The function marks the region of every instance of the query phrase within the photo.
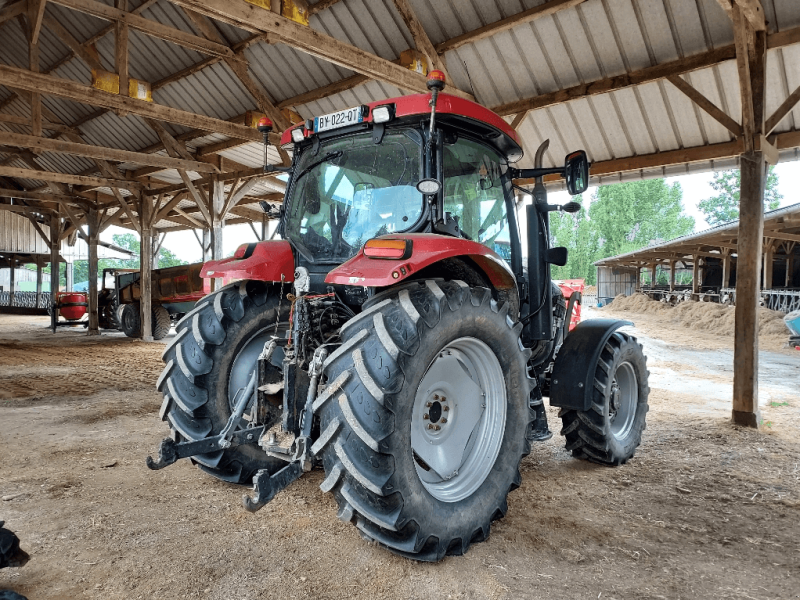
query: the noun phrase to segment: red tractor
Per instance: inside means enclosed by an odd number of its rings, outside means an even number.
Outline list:
[[[242,245],[232,258],[204,264],[202,277],[237,280],[202,299],[176,326],[177,335],[163,353],[166,366],[157,384],[164,397],[161,414],[173,431],[147,465],[157,470],[186,457],[215,478],[254,486],[255,496],[244,496],[245,507],[253,512],[312,467],[326,471],[320,488],[335,495],[341,520],[353,523],[363,537],[401,555],[429,562],[460,554],[489,535],[490,523],[507,512],[507,494],[521,484],[519,465],[534,441],[550,439],[542,396],[560,410],[567,450],[575,457],[609,465],[626,463],[640,443],[648,405],[648,373],[641,345],[618,329],[627,322],[602,319],[585,321],[569,332],[569,307],[550,278],[550,265],[566,263],[566,248],[549,248],[548,211],[579,209],[573,201],[561,207],[548,205],[542,176],[559,172],[573,196],[587,189],[589,165],[584,151],[568,154],[563,168],[541,168],[544,144],[532,170],[511,167],[523,154],[517,133],[500,117],[474,102],[441,93],[444,77],[429,75],[430,94],[404,96],[321,116],[285,131],[281,143],[294,151],[279,231],[283,239]],[[527,216],[527,249],[523,249],[516,218],[514,179],[537,178]]]

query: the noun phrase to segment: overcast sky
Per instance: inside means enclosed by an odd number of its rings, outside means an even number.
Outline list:
[[[705,230],[708,226],[697,206],[700,201],[715,194],[710,185],[712,173],[701,173],[666,179],[668,183],[680,182],[683,192],[683,201],[685,213],[695,218],[695,231]],[[800,202],[800,162],[795,161],[778,164],[775,169],[779,179],[779,191],[783,195],[782,206]],[[202,261],[202,256],[199,244],[191,231],[181,231],[168,234],[163,245],[180,258],[191,263]],[[226,256],[231,255],[239,245],[258,240],[248,224],[225,226],[223,238],[224,252]],[[113,233],[130,233],[130,230],[112,226],[101,234],[102,240],[111,242]],[[548,197],[552,203],[565,203],[570,198],[566,192],[555,192]],[[594,192],[594,188],[590,188],[584,196],[588,200]],[[260,231],[260,224],[255,227]]]

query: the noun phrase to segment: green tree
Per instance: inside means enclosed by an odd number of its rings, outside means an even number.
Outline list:
[[[551,213],[550,218],[550,224],[551,246],[562,246],[568,248],[568,263],[562,267],[555,266],[551,267],[551,274],[554,279],[585,279],[588,285],[594,284],[596,279],[596,270],[593,264],[598,252],[598,239],[592,223],[589,219],[585,208],[581,208],[578,212],[572,214],[563,212]],[[572,199],[582,205],[582,196],[577,196]]]
[[[693,218],[684,214],[682,202],[682,190],[679,182],[669,185],[661,178],[598,187],[589,210],[589,218],[593,230],[597,236],[598,253],[596,259],[622,254],[688,234],[693,231],[695,223]]]
[[[741,178],[739,169],[714,172],[711,186],[718,194],[701,201],[698,205],[699,210],[704,214],[707,222],[712,226],[736,220],[739,218],[739,209]],[[778,177],[771,166],[768,173],[764,198],[765,210],[773,210],[779,207],[783,197],[778,190]]]

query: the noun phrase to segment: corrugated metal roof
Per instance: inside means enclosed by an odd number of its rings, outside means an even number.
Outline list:
[[[579,5],[447,52],[444,58],[454,86],[474,93],[478,102],[491,107],[652,66],[734,43],[731,22],[715,0],[589,0]],[[536,147],[543,139],[550,139],[545,165],[558,165],[569,151],[585,147],[591,160],[597,162],[732,141],[733,135],[665,80],[532,110],[519,128],[526,156],[517,166],[530,167]],[[403,51],[413,45],[413,39],[391,0],[343,0],[311,17],[310,27],[392,61]],[[278,103],[353,75],[350,71],[281,44],[258,42],[245,49],[252,78]],[[159,89],[152,94],[157,103],[228,120],[256,107],[256,101],[222,61]],[[409,0],[434,45],[541,4],[545,0]],[[204,55],[131,30],[130,39],[130,71],[132,76],[153,83],[205,59]],[[158,138],[140,118],[107,112],[81,126],[86,142],[133,151],[158,142]],[[737,67],[733,60],[685,75],[687,81],[731,116],[741,114]],[[769,50],[767,65],[767,114],[771,114],[800,84],[800,44]],[[303,118],[406,93],[382,82],[370,81],[338,94],[294,107]],[[592,178],[597,183],[679,174],[735,166],[736,157]],[[795,0],[761,0],[771,34],[800,26],[800,3]],[[107,26],[107,22],[49,3],[46,9],[82,41]],[[27,62],[27,43],[16,20],[3,24],[0,63],[24,67]],[[141,16],[193,33],[199,33],[180,7],[163,0],[144,11]],[[48,96],[43,103],[67,124],[95,113],[95,108]],[[41,40],[42,67],[47,68],[68,53],[67,47],[44,27]],[[247,144],[221,152],[222,156],[247,166],[258,166],[264,158],[258,144]],[[76,173],[90,166],[91,162],[62,155],[43,155],[42,160],[54,169]],[[52,74],[89,84],[89,68],[75,57]],[[110,33],[96,44],[103,64],[110,69],[114,59],[114,37]],[[226,24],[214,22],[224,39],[233,44],[249,38],[251,34]],[[800,107],[795,107],[780,123],[775,132],[795,131],[800,121]],[[226,140],[225,136],[210,134],[187,142],[190,150]],[[28,116],[27,104],[19,100],[2,109],[10,114]],[[176,171],[164,171],[155,177],[171,183],[179,181]],[[799,153],[794,149],[781,151],[781,160],[796,159]],[[24,127],[0,124],[4,130],[26,132]],[[169,126],[177,136],[188,128]],[[0,87],[0,102],[9,92]]]

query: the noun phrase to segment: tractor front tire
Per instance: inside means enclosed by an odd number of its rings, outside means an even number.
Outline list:
[[[646,359],[641,345],[630,335],[618,331],[613,333],[603,348],[595,370],[592,404],[588,411],[562,409],[559,414],[563,427],[561,433],[566,439],[566,448],[577,458],[611,466],[621,465],[631,458],[640,444],[643,432],[646,427],[646,415],[649,409],[648,400],[649,391]]]
[[[202,299],[176,326],[176,335],[167,346],[162,357],[166,365],[157,382],[157,388],[163,395],[161,418],[169,422],[176,441],[194,441],[219,434],[228,421],[238,391],[246,388],[261,351],[274,334],[282,335],[286,331],[290,302],[280,294],[280,287],[257,281],[243,281],[226,286]],[[192,459],[202,470],[223,481],[239,484],[250,484],[255,473],[262,468],[274,473],[285,465],[283,461],[268,456],[255,443],[197,456]],[[273,355],[272,363],[279,367],[284,353],[280,347]],[[236,428],[255,425],[244,420]],[[245,414],[251,413],[249,405]]]
[[[136,338],[141,337],[141,325],[139,303],[132,303],[130,304],[124,304],[119,311],[120,328],[127,337]]]
[[[520,485],[519,463],[531,448],[525,434],[533,417],[528,401],[533,382],[527,376],[526,364],[530,354],[519,342],[521,325],[508,318],[508,305],[498,306],[487,288],[471,288],[462,281],[419,281],[376,295],[359,315],[346,323],[341,332],[342,344],[325,362],[326,385],[313,405],[320,420],[320,434],[311,451],[322,458],[326,476],[320,488],[333,493],[339,507],[338,518],[354,523],[363,537],[401,555],[425,562],[465,553],[471,544],[488,538],[491,522],[507,513],[507,494]]]

